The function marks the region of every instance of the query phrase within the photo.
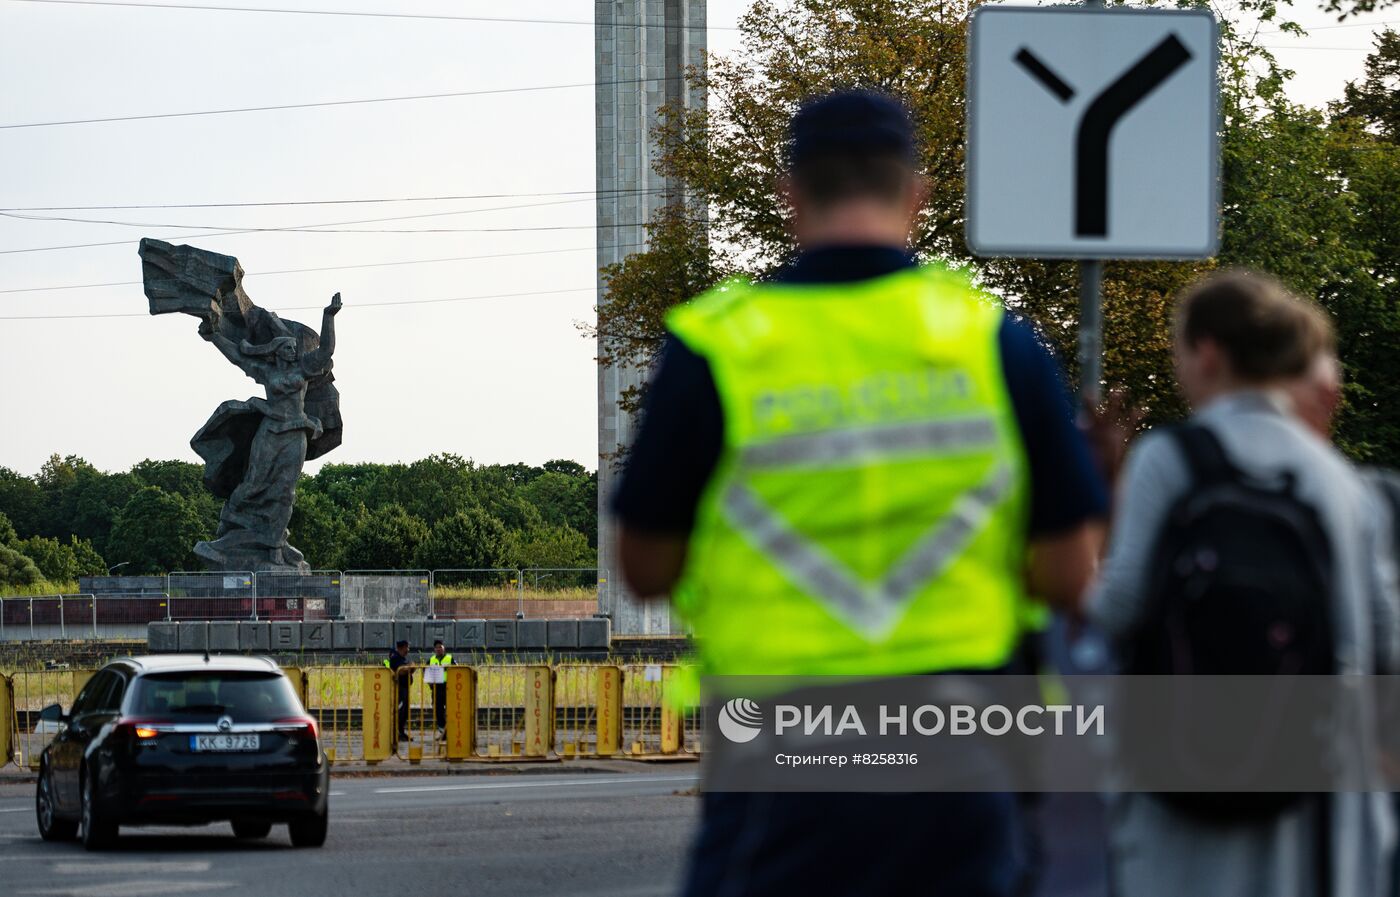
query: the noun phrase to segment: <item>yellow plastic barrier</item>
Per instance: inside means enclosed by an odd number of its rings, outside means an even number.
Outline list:
[[[469,667],[453,665],[445,669],[446,685],[446,728],[445,751],[446,759],[454,761],[468,759],[474,753],[476,721],[476,671]]]
[[[401,751],[394,732],[397,690],[393,675],[384,667],[291,667],[284,670],[320,729],[323,747],[333,762],[364,761],[374,764],[397,755],[408,760],[534,759],[631,755],[645,758],[699,753],[702,719],[685,701],[672,701],[681,671],[668,665],[565,664],[560,667],[487,663],[478,667],[453,666],[446,669],[446,732],[436,735],[432,689],[419,682],[412,695],[409,730],[414,739]],[[35,766],[55,727],[38,724],[38,712],[54,702],[70,711],[76,695],[94,673],[90,670],[46,670],[0,675],[0,766],[12,761],[21,766]]]
[[[307,683],[307,695],[306,710],[318,721],[323,749],[332,763],[363,759],[363,739],[362,727],[356,718],[361,714],[364,677],[361,667],[314,667],[303,670]]]
[[[677,702],[670,699],[674,680],[678,672],[675,666],[665,666],[662,672],[662,699],[660,709],[660,747],[662,755],[672,755],[679,752],[682,738],[682,711]]]
[[[477,689],[478,721],[475,750],[476,756],[492,759],[504,759],[521,756],[526,738],[524,728],[528,666],[487,664],[477,668]]]
[[[524,720],[525,736],[524,754],[528,757],[547,757],[553,748],[554,724],[553,671],[549,666],[537,665],[526,667],[525,722]]]
[[[16,730],[13,697],[13,684],[10,677],[0,677],[0,769],[12,760],[12,733]]]
[[[308,677],[306,672],[301,668],[293,666],[282,667],[283,672],[292,684],[304,708],[309,709],[308,690]]]
[[[606,757],[616,755],[620,749],[621,742],[623,707],[622,698],[622,670],[616,666],[608,665],[597,668],[597,680],[596,751],[598,755]]]
[[[37,769],[40,755],[57,731],[56,726],[40,725],[37,718],[42,708],[56,703],[69,712],[79,691],[93,675],[93,670],[44,670],[40,671],[17,671],[9,678],[12,684],[11,699],[13,726],[13,757],[16,765]]]
[[[389,758],[394,752],[396,745],[393,728],[396,699],[396,689],[391,672],[385,667],[372,667],[363,670],[363,707],[362,726],[364,733],[363,756],[368,763],[376,763]]]

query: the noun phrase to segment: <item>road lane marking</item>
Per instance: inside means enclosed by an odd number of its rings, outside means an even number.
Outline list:
[[[327,796],[343,796],[347,793],[343,791],[329,791]]]
[[[52,867],[54,872],[60,874],[78,874],[141,875],[208,872],[211,867],[211,861],[127,861],[92,863],[73,863],[65,861],[55,862]]]
[[[618,777],[617,779],[610,777],[593,780],[578,780],[566,782],[511,782],[424,786],[374,789],[374,794],[392,794],[419,793],[441,791],[459,791],[499,789],[551,787],[566,787],[605,784],[644,784],[698,781],[698,776],[679,776],[639,779]]]
[[[224,889],[232,887],[238,883],[229,881],[171,880],[138,880],[127,882],[112,882],[83,886],[66,886],[57,888],[30,889],[20,893],[39,895],[49,894],[76,897],[145,897],[149,895],[182,894],[207,890]]]
[[[19,808],[0,808],[0,813],[8,813],[25,812],[31,809],[30,807],[21,807]]]

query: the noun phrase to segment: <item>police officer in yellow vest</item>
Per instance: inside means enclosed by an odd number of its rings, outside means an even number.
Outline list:
[[[1076,610],[1100,548],[1106,497],[1056,363],[1030,326],[1012,319],[964,274],[938,264],[917,264],[908,243],[926,193],[911,121],[903,105],[883,95],[850,90],[805,103],[792,121],[785,194],[799,255],[762,282],[729,281],[674,311],[641,426],[612,506],[622,523],[618,550],[629,587],[642,597],[670,596],[693,630],[702,670],[707,674],[898,675],[1008,669],[1029,613],[1030,593],[1062,609]],[[1008,794],[708,794],[685,894],[1012,894],[1024,887],[1024,834],[1015,797]]]
[[[445,736],[446,710],[446,673],[445,668],[453,663],[452,656],[446,652],[444,642],[440,639],[433,642],[434,653],[430,658],[424,672],[424,681],[433,687],[435,723],[440,738]]]

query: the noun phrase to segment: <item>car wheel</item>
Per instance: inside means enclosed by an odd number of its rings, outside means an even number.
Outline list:
[[[324,811],[319,814],[299,819],[289,824],[289,832],[292,845],[296,847],[321,847],[326,840],[328,824],[328,813]]]
[[[55,790],[49,769],[45,766],[41,771],[36,790],[36,818],[41,838],[46,841],[65,841],[74,839],[77,832],[77,823],[58,817],[55,801]]]
[[[89,773],[83,776],[81,791],[80,839],[84,847],[90,851],[102,850],[111,845],[118,833],[117,825],[107,820],[97,805],[94,792],[95,788],[93,783],[95,776]]]
[[[257,839],[265,837],[270,833],[272,825],[270,822],[255,820],[233,820],[232,826],[235,837],[242,839]]]

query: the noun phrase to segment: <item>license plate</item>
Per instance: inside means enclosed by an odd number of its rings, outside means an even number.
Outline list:
[[[221,734],[217,735],[192,735],[190,739],[190,750],[197,752],[232,752],[257,751],[260,747],[260,736],[256,734]]]

